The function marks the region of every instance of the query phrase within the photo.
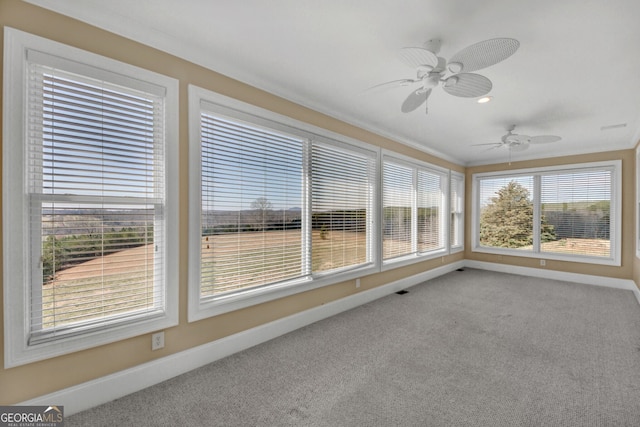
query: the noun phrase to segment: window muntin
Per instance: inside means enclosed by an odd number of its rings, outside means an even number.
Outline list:
[[[4,252],[5,314],[5,366],[14,366],[169,327],[177,323],[176,262],[165,242],[177,235],[173,230],[178,211],[167,203],[174,193],[176,148],[167,142],[176,136],[177,81],[167,77],[12,29],[5,29],[5,111],[12,109],[5,117],[3,155],[4,245],[13,249]]]
[[[509,251],[515,255],[527,255],[554,259],[620,265],[620,231],[618,226],[620,219],[620,161],[612,161],[570,166],[543,168],[539,170],[513,171],[509,173],[481,174],[474,176],[474,250],[499,253]],[[493,216],[486,214],[492,199],[494,203],[490,208],[496,210]],[[498,213],[497,205],[503,208]]]

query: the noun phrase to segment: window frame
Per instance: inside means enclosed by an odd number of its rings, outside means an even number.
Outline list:
[[[640,145],[638,145],[635,150],[635,252],[636,258],[640,259]]]
[[[383,150],[380,162],[380,223],[380,231],[379,248],[381,253],[380,257],[382,265],[381,270],[383,271],[443,256],[451,253],[449,233],[450,227],[450,170],[429,163],[416,160],[389,150]],[[384,226],[383,212],[384,206],[383,196],[384,192],[384,179],[383,174],[384,164],[387,159],[392,163],[405,167],[411,168],[414,176],[412,192],[413,196],[412,205],[412,240],[418,240],[418,227],[415,227],[417,219],[417,195],[415,174],[419,171],[440,175],[441,197],[440,234],[439,238],[442,242],[442,247],[434,250],[413,253],[387,259],[383,259],[383,239],[382,235]]]
[[[204,102],[208,110],[225,116],[307,139],[310,144],[314,142],[333,145],[341,149],[366,153],[372,157],[375,170],[370,183],[372,217],[368,219],[368,242],[377,242],[378,207],[377,203],[380,149],[365,143],[226,96],[194,85],[188,85],[189,121],[189,226],[188,267],[189,274],[188,293],[188,321],[192,322],[317,288],[362,277],[379,271],[378,254],[374,244],[368,255],[368,262],[354,267],[310,274],[306,277],[211,298],[203,301],[200,295],[201,229],[201,153],[200,116]],[[303,208],[310,212],[311,189],[305,181],[303,187]],[[310,217],[302,220],[310,228]],[[310,145],[306,151],[311,152]]]
[[[621,258],[622,184],[622,160],[617,160],[552,166],[537,168],[518,169],[503,171],[488,172],[473,174],[472,179],[472,225],[471,230],[472,252],[514,256],[538,259],[543,259],[604,265],[621,266]],[[612,169],[611,177],[610,228],[610,257],[603,257],[573,254],[561,254],[550,252],[544,252],[540,251],[541,187],[541,176],[568,173],[573,173],[598,169],[603,170]],[[534,214],[533,235],[533,247],[531,251],[522,251],[517,249],[488,247],[480,245],[479,239],[480,227],[480,183],[481,179],[518,177],[519,176],[533,176],[533,192],[532,197]]]
[[[449,227],[450,231],[454,227],[456,227],[460,243],[454,245],[451,238],[451,231],[448,236],[449,242],[448,240],[449,253],[455,253],[464,251],[465,243],[465,175],[461,173],[450,170],[449,184],[448,211],[451,217]],[[460,211],[453,213],[453,201],[451,197],[451,193],[455,181],[459,182],[459,195]],[[454,215],[458,215],[457,220],[452,219]]]
[[[5,345],[5,367],[13,367],[113,342],[177,325],[178,321],[178,247],[166,243],[178,241],[178,162],[178,113],[178,80],[112,59],[5,26],[4,36],[3,165],[3,233]],[[166,238],[163,256],[164,296],[160,314],[133,316],[125,321],[109,323],[98,327],[84,327],[80,324],[73,333],[54,340],[28,342],[31,334],[30,279],[33,273],[29,248],[31,244],[40,244],[32,232],[30,221],[22,214],[29,211],[28,181],[26,177],[27,163],[27,102],[26,98],[27,54],[31,50],[72,62],[76,72],[84,76],[101,79],[125,86],[134,82],[136,90],[155,86],[164,92],[164,144],[165,156],[163,181],[165,186],[163,232]]]

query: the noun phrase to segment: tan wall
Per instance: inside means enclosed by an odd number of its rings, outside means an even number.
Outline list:
[[[640,289],[640,260],[637,256],[633,256],[633,279],[637,287]]]
[[[0,0],[0,26],[9,26],[173,77],[180,80],[180,131],[179,135],[180,197],[180,267],[179,271],[180,325],[166,331],[166,348],[151,353],[149,335],[141,336],[64,356],[6,370],[2,368],[4,361],[0,362],[0,404],[12,404],[97,378],[206,343],[255,326],[359,292],[440,266],[445,263],[463,260],[462,253],[377,274],[362,278],[361,287],[357,290],[352,281],[329,286],[193,323],[187,323],[187,261],[188,127],[187,90],[188,84],[193,84],[356,139],[461,172],[463,168],[297,105],[172,56],[65,17],[17,0]],[[0,289],[0,358],[4,353],[2,331],[2,292]]]
[[[473,167],[468,167],[466,173],[466,207],[465,230],[471,230],[472,218],[472,176],[476,173],[510,170],[611,160],[622,160],[622,229],[621,263],[620,267],[552,260],[546,260],[546,267],[540,267],[539,259],[523,257],[499,255],[473,252],[471,244],[471,232],[466,232],[465,251],[465,259],[506,264],[509,265],[594,275],[625,279],[632,279],[634,275],[634,263],[635,257],[634,234],[629,230],[635,230],[635,186],[634,182],[635,170],[635,151],[627,150],[573,156],[552,158],[518,162],[506,163]]]

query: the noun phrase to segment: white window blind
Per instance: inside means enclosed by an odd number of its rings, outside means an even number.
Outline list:
[[[486,178],[480,181],[480,211],[479,224],[480,234],[479,242],[481,246],[490,247],[509,248],[523,250],[533,250],[534,235],[533,231],[534,223],[533,176],[516,176],[512,177]]]
[[[450,181],[450,209],[451,213],[450,226],[450,247],[453,249],[463,247],[464,229],[464,176],[458,175],[452,173]]]
[[[611,238],[610,231],[613,171],[610,169],[578,171],[541,176],[541,219],[542,233],[541,252],[605,257],[611,257]]]
[[[201,116],[201,272],[200,297],[205,298],[289,280],[307,275],[309,269],[302,248],[306,247],[301,214],[303,207],[303,139],[226,117],[203,112]]]
[[[417,170],[417,215],[417,229],[418,237],[417,248],[418,252],[427,252],[442,249],[445,247],[443,224],[443,192],[445,184],[444,175],[422,170]]]
[[[372,217],[371,213],[373,200],[373,181],[375,177],[375,157],[370,155],[320,142],[314,141],[312,146],[311,165],[312,229],[312,271],[316,273],[361,265],[371,261],[371,241],[369,233]]]
[[[79,333],[91,328],[162,314],[165,307],[163,254],[164,152],[164,99],[160,96],[93,79],[35,63],[29,63],[28,98],[28,169],[29,218],[31,237],[30,253],[32,261],[30,315],[31,343]]]
[[[383,167],[383,259],[387,260],[393,258],[414,253],[416,249],[413,236],[415,228],[414,215],[415,198],[414,193],[414,177],[412,168],[385,160]]]

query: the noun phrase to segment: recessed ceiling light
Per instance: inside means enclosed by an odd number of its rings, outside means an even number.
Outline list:
[[[492,100],[492,96],[485,96],[487,97],[483,97],[477,100],[478,101],[476,102],[481,104],[490,102]]]

